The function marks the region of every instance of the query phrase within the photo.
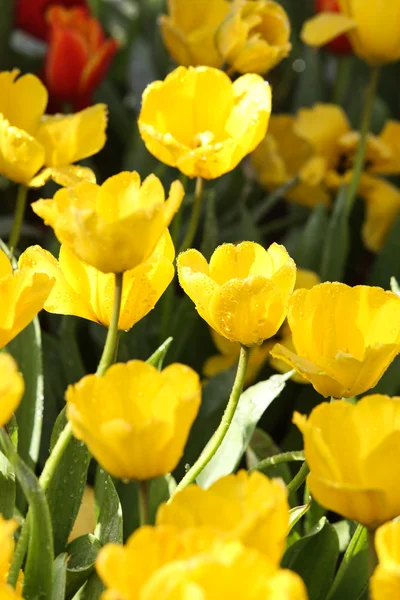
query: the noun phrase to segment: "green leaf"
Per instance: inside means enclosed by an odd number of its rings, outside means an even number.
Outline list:
[[[88,450],[82,442],[73,437],[70,441],[60,460],[59,464],[47,490],[47,495],[53,527],[55,553],[59,554],[64,551],[81,503],[86,481],[90,457]],[[60,434],[63,430],[67,422],[64,408],[57,419],[53,431],[50,450],[53,448]]]
[[[390,279],[390,285],[391,291],[399,296],[400,296],[400,288],[399,284],[397,280],[393,275]]]
[[[302,517],[306,514],[310,507],[310,502],[309,504],[298,506],[291,509],[290,508],[289,515],[289,531],[299,522]]]
[[[295,252],[294,253],[294,258],[298,267],[305,269],[309,269],[319,273],[321,259],[320,258],[321,249],[324,243],[329,221],[326,207],[321,203],[316,205],[309,217],[304,227]]]
[[[96,537],[91,534],[86,534],[72,541],[66,548],[69,558],[67,567],[66,582],[66,600],[70,600],[89,578],[94,571],[96,558],[102,546]]]
[[[41,333],[39,321],[37,316],[6,348],[15,359],[24,378],[25,390],[21,403],[16,411],[19,433],[18,453],[28,466],[34,470],[38,458],[42,425],[44,395],[43,390],[43,374]]]
[[[324,516],[317,525],[306,535],[291,545],[289,549],[285,552],[282,562],[282,567],[290,569],[298,573],[302,578],[308,590],[309,600],[326,600],[328,590],[332,581],[335,572],[337,560],[339,555],[339,541],[335,530],[329,523]]]
[[[213,457],[196,479],[197,483],[202,487],[207,488],[218,479],[233,472],[244,454],[259,420],[267,408],[285,387],[287,380],[291,377],[292,372],[281,375],[274,375],[266,381],[258,383],[242,393],[234,416],[228,431],[222,443]]]
[[[113,482],[110,476],[102,469],[98,466],[96,474],[95,487],[96,509],[97,515],[96,526],[94,534],[101,544],[112,543],[123,543],[122,513],[120,501]]]
[[[368,586],[368,541],[366,528],[358,526],[355,531],[341,563],[334,582],[327,596],[327,600],[353,600],[363,596]]]
[[[54,580],[52,593],[51,600],[65,600],[66,584],[66,570],[68,559],[68,555],[65,553],[58,555],[54,562]]]
[[[270,435],[261,429],[257,428],[256,427],[246,451],[247,463],[248,469],[252,469],[265,458],[281,453],[281,449],[275,444]],[[292,474],[287,463],[282,463],[268,468],[261,471],[271,478],[281,478],[286,484],[290,482],[292,478]]]
[[[159,370],[163,369],[162,368],[165,357],[173,341],[173,337],[168,337],[154,353],[148,358],[146,362],[151,365],[155,367]]]
[[[11,464],[5,455],[0,452],[0,514],[6,519],[11,519],[14,515],[14,511],[16,492],[15,472]]]
[[[162,476],[154,479],[150,480],[149,485],[149,513],[150,523],[155,523],[156,514],[160,504],[168,501],[170,497],[170,489],[171,482],[167,476]]]
[[[24,571],[24,585],[23,592],[25,600],[34,600],[51,598],[52,592],[54,567],[53,563],[54,557],[52,531],[50,514],[44,493],[36,477],[17,453],[11,441],[3,429],[0,433],[1,446],[14,469],[17,478],[28,501],[30,509],[30,532],[28,553]]]
[[[99,600],[103,591],[104,591],[105,587],[95,571],[93,572],[86,583],[81,589],[74,597],[74,600]]]
[[[349,250],[349,217],[346,200],[347,200],[347,186],[342,186],[339,191],[337,196],[327,231],[323,248],[320,272],[322,281],[342,281]]]

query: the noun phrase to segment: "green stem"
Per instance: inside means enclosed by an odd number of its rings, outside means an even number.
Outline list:
[[[192,467],[189,470],[177,486],[174,493],[182,490],[195,480],[215,454],[222,443],[229,428],[233,418],[241,395],[249,357],[250,348],[241,345],[239,361],[235,379],[228,403],[219,426],[208,444]]]
[[[337,70],[334,88],[333,91],[333,103],[337,104],[341,106],[344,102],[346,98],[346,94],[348,90],[351,76],[352,64],[353,62],[352,57],[342,56],[337,58]]]
[[[288,494],[290,494],[296,492],[304,482],[309,472],[308,464],[305,461],[303,464],[296,475],[292,480],[287,486]]]
[[[149,483],[147,480],[138,481],[138,498],[139,518],[140,526],[146,525],[150,523],[149,508]]]
[[[103,352],[96,374],[100,376],[104,374],[108,368],[115,360],[117,352],[119,336],[118,326],[121,304],[123,281],[123,273],[115,274],[115,287],[113,308],[111,320]],[[72,430],[70,422],[67,422],[46,462],[43,470],[39,479],[40,484],[44,491],[48,489],[55,472],[68,445],[73,436]],[[29,513],[28,511],[13,557],[8,578],[9,584],[15,586],[27,549],[29,540]]]
[[[369,581],[371,581],[371,578],[378,564],[378,558],[376,553],[375,542],[375,530],[368,530],[368,567]],[[371,591],[369,588],[369,599],[370,597],[372,600]]]
[[[369,85],[368,86],[360,128],[360,138],[358,147],[353,168],[352,178],[349,187],[347,197],[347,212],[350,213],[356,197],[357,195],[360,179],[364,166],[367,141],[369,131],[374,101],[377,88],[379,69],[376,67],[371,69]]]
[[[203,193],[203,181],[201,177],[197,177],[196,182],[194,198],[191,217],[184,239],[179,249],[179,252],[182,252],[190,248],[192,244],[196,234],[200,218],[202,201]]]
[[[327,596],[327,600],[331,599],[335,593],[344,576],[344,575],[348,568],[351,560],[355,554],[360,548],[363,544],[366,536],[366,530],[364,526],[358,525],[347,548],[335,577],[335,578]]]
[[[23,184],[19,184],[18,188],[16,204],[14,219],[10,236],[8,245],[10,250],[11,255],[13,255],[15,250],[18,245],[20,237],[21,229],[24,217],[26,207],[27,199],[28,187]]]
[[[250,470],[264,470],[274,466],[289,462],[300,461],[305,461],[304,451],[291,451],[288,452],[277,454],[266,458],[261,461]]]

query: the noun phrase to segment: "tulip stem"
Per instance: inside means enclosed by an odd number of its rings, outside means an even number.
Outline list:
[[[233,419],[242,391],[250,353],[250,348],[242,345],[241,347],[237,371],[235,379],[228,403],[219,426],[209,442],[199,457],[180,482],[175,489],[174,494],[183,489],[193,482],[211,460],[221,445],[227,433]]]
[[[287,486],[288,494],[290,494],[296,492],[304,482],[309,472],[308,464],[305,461],[294,478],[289,483]]]
[[[8,244],[10,251],[11,256],[13,255],[16,248],[19,242],[22,224],[23,223],[27,200],[28,187],[21,183],[18,187],[16,205],[13,223]]]
[[[179,249],[179,252],[182,252],[190,248],[193,243],[198,227],[200,218],[202,201],[203,195],[203,180],[201,177],[197,177],[196,181],[193,205],[189,225],[182,243]]]
[[[371,581],[371,578],[378,564],[378,558],[376,553],[375,542],[375,530],[371,529],[368,532],[368,567],[369,581]],[[372,598],[370,590],[369,598]]]
[[[333,582],[329,590],[328,595],[326,600],[330,600],[334,595],[346,572],[353,557],[358,553],[365,543],[366,539],[366,531],[365,527],[359,524],[356,529],[347,548]]]
[[[275,466],[288,462],[303,461],[305,460],[305,456],[303,451],[291,451],[270,456],[266,458],[261,461],[250,470],[258,470],[262,471]]]
[[[110,365],[115,361],[118,347],[119,333],[118,326],[121,304],[123,281],[123,273],[115,274],[115,284],[114,301],[112,315],[102,356],[97,370],[95,375],[103,375]],[[45,464],[39,479],[40,484],[44,491],[48,489],[55,472],[68,445],[73,436],[72,430],[70,422],[67,422]],[[13,557],[8,578],[8,583],[15,587],[20,570],[27,550],[29,539],[29,511],[28,511]]]
[[[123,283],[123,273],[115,273],[115,286],[113,306],[110,325],[108,331],[106,340],[102,356],[95,375],[104,375],[104,374],[112,363],[116,360],[117,356],[119,337],[119,333],[118,326],[121,306]]]
[[[360,136],[359,143],[354,163],[352,177],[349,187],[347,197],[347,213],[349,214],[352,208],[357,195],[360,179],[364,166],[367,142],[375,96],[377,88],[379,72],[379,68],[375,67],[371,69],[370,76],[360,128]]]
[[[149,508],[149,483],[147,480],[138,481],[138,498],[139,520],[140,526],[146,525],[150,523]]]

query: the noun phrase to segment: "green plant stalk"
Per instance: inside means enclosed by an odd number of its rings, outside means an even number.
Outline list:
[[[123,284],[123,273],[115,274],[115,287],[112,316],[107,335],[106,341],[96,374],[100,376],[104,374],[108,368],[115,360],[117,352],[119,336],[118,326],[121,304]],[[46,462],[43,470],[39,479],[40,484],[44,491],[48,489],[55,472],[64,453],[69,443],[73,436],[71,424],[67,422]],[[8,577],[8,583],[15,587],[22,564],[27,550],[29,539],[29,512],[28,512],[14,553]]]
[[[373,574],[378,564],[378,559],[375,546],[375,536],[376,530],[372,529],[368,529],[368,563],[369,585],[369,598],[372,599],[370,582]]]
[[[334,580],[328,593],[327,600],[330,600],[336,591],[338,587],[341,582],[351,560],[363,536],[365,535],[366,531],[365,527],[359,524],[356,529],[348,546],[342,560],[339,568],[337,572]]]
[[[28,187],[23,184],[19,184],[18,188],[16,204],[13,223],[8,244],[11,255],[13,255],[15,250],[18,245],[20,237],[21,229],[24,218],[26,208],[28,189]]]
[[[149,480],[138,481],[138,498],[139,520],[140,526],[146,525],[150,523],[149,508]]]
[[[258,470],[262,471],[271,467],[285,463],[305,460],[305,456],[303,451],[292,451],[278,454],[265,458],[249,470]]]
[[[337,58],[337,70],[335,84],[333,90],[333,103],[342,106],[346,98],[346,94],[349,89],[350,79],[351,81],[352,67],[353,61],[352,57],[345,56],[341,56]]]
[[[352,178],[349,187],[347,197],[347,212],[350,213],[357,195],[360,179],[364,166],[368,134],[369,133],[373,106],[377,88],[379,72],[379,68],[375,67],[371,69],[370,78],[360,126],[360,138],[358,147],[353,168]]]
[[[181,491],[196,479],[215,454],[222,443],[233,419],[243,388],[243,384],[247,368],[250,350],[250,347],[241,346],[240,354],[237,371],[235,379],[228,403],[219,426],[211,439],[197,460],[182,479],[176,488],[174,493]]]
[[[183,252],[192,246],[198,227],[200,219],[201,209],[203,194],[203,180],[201,177],[197,177],[196,182],[193,206],[191,215],[187,231],[178,252]]]
[[[303,464],[296,475],[292,480],[287,486],[288,494],[290,494],[296,492],[304,482],[309,472],[308,464],[305,461]]]

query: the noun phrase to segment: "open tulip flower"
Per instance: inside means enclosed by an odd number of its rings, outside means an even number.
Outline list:
[[[379,559],[379,563],[371,579],[371,600],[388,600],[394,598],[400,597],[400,521],[386,523],[377,529],[375,536],[375,545],[377,554]]]
[[[283,600],[307,600],[307,593],[304,585],[299,576],[290,571],[278,568],[264,555],[245,547],[238,541],[225,541],[212,534],[209,529],[203,528],[180,531],[173,527],[160,526],[154,528],[144,526],[131,535],[126,545],[108,544],[100,552],[96,562],[96,568],[107,589],[101,599],[121,598],[128,600],[139,598],[147,600],[161,600],[228,597],[232,600],[272,600],[276,598]]]
[[[95,458],[113,476],[123,479],[147,480],[171,472],[177,465],[182,455],[190,430],[200,405],[201,389],[198,375],[191,369],[181,364],[172,364],[160,372],[154,367],[138,360],[112,365],[103,376],[91,375],[86,376],[73,386],[69,386],[66,393],[67,415],[76,437],[84,441]]]
[[[185,0],[168,0],[168,15],[162,15],[160,19],[161,30],[164,42],[170,54],[178,65],[189,66],[203,65],[218,68],[222,66],[223,59],[216,47],[215,40],[216,32],[231,7],[229,0],[199,0],[189,3]]]
[[[280,480],[276,479],[271,480],[261,473],[240,471],[239,473],[221,478],[205,490],[196,485],[191,485],[174,495],[170,502],[162,505],[159,509],[157,516],[157,525],[172,525],[183,530],[198,527],[209,527],[225,539],[238,539],[246,546],[256,549],[269,557],[274,564],[279,565],[283,552],[289,524],[289,508],[286,489]]]
[[[35,186],[41,186],[51,177],[62,185],[81,179],[93,179],[94,174],[88,169],[71,164],[90,156],[101,150],[105,143],[106,115],[106,105],[99,104],[73,115],[44,115],[48,98],[47,90],[36,76],[29,74],[18,77],[19,70],[0,72],[0,174],[15,182]],[[46,168],[38,174],[42,166]]]
[[[312,383],[315,389],[325,397],[331,396],[335,398],[350,397],[360,394],[374,387],[400,350],[400,298],[395,294],[376,287],[362,286],[350,287],[344,284],[327,282],[316,286],[309,290],[301,289],[295,292],[289,301],[288,322],[292,333],[295,353],[278,343],[271,351],[271,355],[286,362]]]
[[[52,98],[61,103],[72,103],[75,109],[85,108],[92,103],[92,95],[105,76],[118,47],[117,41],[112,38],[106,40],[100,22],[89,14],[86,8],[82,7],[65,8],[61,5],[50,6],[46,14],[49,27],[48,44],[45,66],[45,81]]]
[[[271,109],[271,91],[269,85],[259,75],[249,74],[242,76],[233,83],[223,71],[208,67],[179,67],[163,80],[154,82],[147,87],[143,95],[141,112],[139,118],[139,130],[148,150],[158,159],[168,165],[176,167],[187,176],[214,179],[234,169],[244,157],[260,143],[266,133]]]
[[[273,0],[234,0],[231,10],[217,32],[216,39],[217,46],[221,55],[229,65],[233,71],[241,73],[256,73],[263,74],[270,70],[289,54],[291,49],[290,38],[290,21],[283,7]]]
[[[306,460],[310,470],[307,482],[311,493],[322,506],[339,514],[348,519],[353,519],[371,529],[375,528],[400,514],[400,489],[393,483],[393,473],[397,472],[400,456],[400,398],[378,395],[366,396],[354,405],[344,400],[321,404],[314,409],[308,418],[298,413],[294,414],[293,421],[303,433]]]
[[[345,32],[349,38],[355,53],[361,58],[372,65],[380,65],[385,63],[398,61],[400,57],[400,3],[396,0],[387,0],[382,5],[382,0],[338,0],[340,12],[322,12],[306,23],[302,32],[302,39],[309,45],[318,47],[326,44]]]
[[[85,318],[109,327],[112,313],[112,300],[114,296],[115,280],[112,274],[105,274],[81,261],[66,246],[61,246],[58,262],[52,254],[38,246],[31,246],[21,256],[20,261],[21,265],[29,265],[37,271],[45,273],[55,279],[55,284],[44,305],[46,311],[58,314],[69,314]],[[173,262],[175,254],[173,244],[167,230],[160,240],[152,255],[145,261],[134,268],[124,273],[121,306],[118,328],[127,331],[153,308],[173,278],[174,272]]]
[[[296,266],[284,247],[274,243],[266,250],[258,244],[250,242],[244,242],[237,245],[223,244],[214,251],[209,264],[199,251],[192,249],[180,254],[177,261],[179,279],[181,286],[194,303],[199,314],[214,330],[229,340],[247,346],[258,344],[275,335],[286,316],[290,295],[294,288],[296,276]]]
[[[105,273],[120,273],[133,269],[145,261],[151,256],[183,199],[184,191],[181,182],[175,181],[171,186],[169,198],[165,200],[164,188],[157,177],[151,175],[142,182],[137,172],[122,172],[106,180],[101,186],[90,182],[83,182],[72,187],[59,190],[52,199],[42,199],[32,204],[33,209],[45,222],[53,228],[57,238],[81,260]]]
[[[42,308],[54,284],[54,279],[46,274],[37,272],[33,269],[24,265],[19,265],[19,269],[13,272],[11,263],[4,252],[0,249],[0,296],[3,308],[0,313],[0,350],[22,331],[34,318]]]
[[[86,0],[16,0],[16,23],[19,28],[39,39],[46,40],[48,33],[48,25],[46,19],[46,12],[50,6],[55,4],[67,7],[78,6],[86,6]]]

